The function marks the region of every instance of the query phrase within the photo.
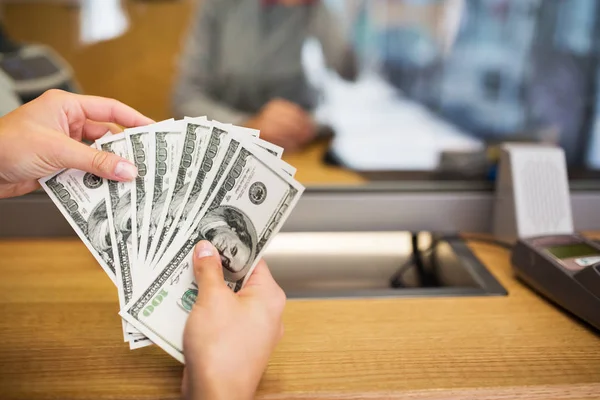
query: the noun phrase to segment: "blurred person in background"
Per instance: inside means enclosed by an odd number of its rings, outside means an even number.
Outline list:
[[[336,70],[343,78],[354,79],[356,69],[353,55],[342,33],[341,24],[332,16],[324,3],[317,0],[202,0],[184,50],[174,96],[174,109],[177,117],[201,115],[224,122],[247,126],[261,131],[261,137],[288,150],[295,150],[315,138],[318,129],[311,116],[311,111],[316,105],[316,92],[309,86],[302,64],[302,48],[307,39],[313,37],[320,42],[327,67]]]

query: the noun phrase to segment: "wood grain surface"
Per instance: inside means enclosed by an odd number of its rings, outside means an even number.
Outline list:
[[[513,279],[506,250],[489,245],[472,243],[472,248],[510,293],[507,297],[325,300],[289,300],[285,313],[286,334],[273,356],[259,388],[258,397],[273,399],[409,398],[422,399],[462,398],[585,399],[600,398],[600,336],[537,296]],[[131,352],[122,341],[116,290],[84,246],[76,239],[56,240],[0,240],[0,399],[178,399],[182,366],[156,346]]]
[[[356,172],[336,166],[326,165],[322,162],[329,145],[330,141],[326,139],[321,139],[312,143],[300,152],[292,153],[284,153],[283,159],[298,169],[295,178],[303,184],[313,186],[324,186],[341,185],[348,186],[367,184],[367,179]]]

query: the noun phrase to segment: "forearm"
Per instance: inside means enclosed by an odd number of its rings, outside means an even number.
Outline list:
[[[358,67],[355,53],[348,38],[348,34],[344,28],[342,21],[330,12],[325,5],[320,4],[315,11],[314,17],[312,23],[312,28],[313,32],[320,42],[322,46],[324,58],[329,68],[333,69],[343,78],[349,80],[354,80],[358,73]]]
[[[219,365],[218,361],[214,361],[212,368],[209,364],[203,368],[198,368],[192,363],[186,366],[184,378],[188,381],[184,383],[184,400],[249,400],[253,399],[260,376],[256,379],[248,380],[248,376],[235,376],[229,375],[224,371],[214,368],[214,365]],[[252,369],[253,365],[248,365],[247,368]]]

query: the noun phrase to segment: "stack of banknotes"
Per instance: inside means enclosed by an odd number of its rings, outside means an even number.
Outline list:
[[[40,180],[42,186],[116,286],[120,303],[124,339],[133,350],[154,343],[183,363],[182,344],[184,325],[198,293],[193,274],[192,255],[195,244],[204,239],[211,241],[220,252],[226,284],[236,292],[243,287],[270,240],[278,231],[296,204],[304,189],[294,178],[295,168],[281,160],[283,149],[259,138],[259,131],[226,124],[200,117],[164,121],[143,127],[128,129],[118,134],[108,134],[93,144],[96,148],[131,160],[139,170],[135,181],[125,183],[103,179],[83,171],[67,169]]]

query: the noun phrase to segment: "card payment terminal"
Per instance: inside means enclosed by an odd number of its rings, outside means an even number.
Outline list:
[[[524,239],[518,241],[513,251],[511,260],[517,276],[527,284],[546,297],[596,328],[600,331],[600,245],[579,235],[556,235]]]

